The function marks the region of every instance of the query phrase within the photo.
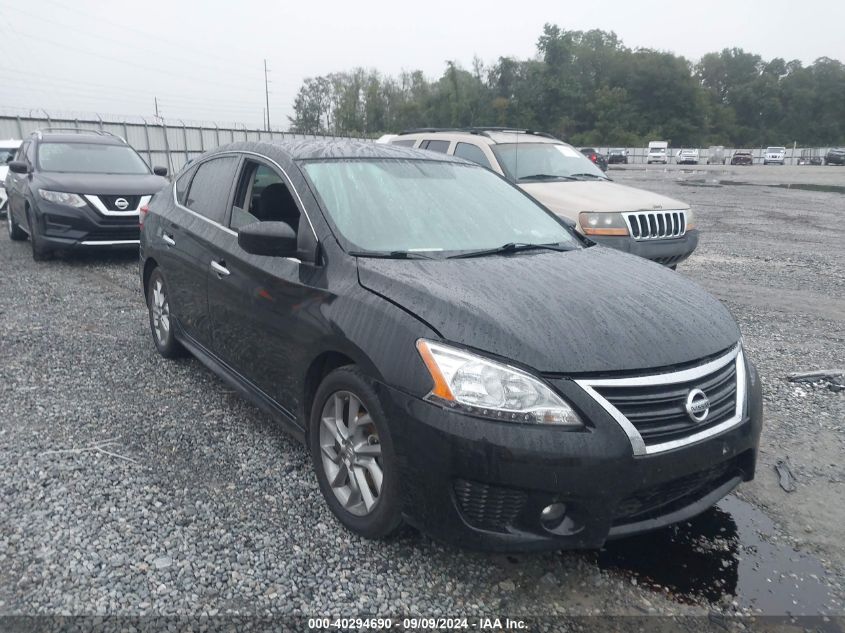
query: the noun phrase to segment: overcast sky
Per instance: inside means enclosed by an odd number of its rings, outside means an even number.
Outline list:
[[[550,22],[571,30],[603,29],[615,31],[627,46],[669,50],[695,61],[707,52],[735,46],[771,58],[799,59],[806,64],[823,55],[845,61],[845,0],[701,0],[695,3],[618,0],[484,2],[464,0],[305,2],[250,0],[218,1],[148,0],[128,2],[121,0],[0,0],[0,109],[45,109],[49,111],[153,116],[155,95],[166,119],[253,123],[260,126],[264,107],[263,58],[269,66],[271,124],[286,128],[294,97],[304,78],[361,66],[392,74],[420,68],[428,77],[439,78],[448,59],[469,68],[474,54],[490,64],[500,56],[531,57],[544,23]]]

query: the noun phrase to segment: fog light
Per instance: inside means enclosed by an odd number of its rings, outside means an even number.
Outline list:
[[[554,503],[547,506],[542,510],[540,520],[543,527],[548,530],[553,530],[557,528],[565,517],[567,509],[566,504],[560,503]]]

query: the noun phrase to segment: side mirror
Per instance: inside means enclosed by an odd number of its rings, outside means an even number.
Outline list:
[[[153,169],[153,173],[157,176],[166,177],[168,173],[168,169],[166,167],[158,166],[154,166]]]
[[[14,173],[23,174],[29,173],[29,168],[27,163],[23,161],[11,161],[9,164],[9,170]]]
[[[273,221],[266,222],[255,222],[241,227],[238,232],[238,244],[245,252],[256,255],[283,257],[298,257],[297,237],[292,227],[285,222]]]

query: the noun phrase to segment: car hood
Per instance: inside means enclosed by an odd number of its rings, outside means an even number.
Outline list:
[[[569,181],[521,184],[520,187],[554,212],[577,220],[578,213],[582,211],[611,212],[620,212],[661,209],[669,210],[688,209],[688,204],[662,195],[604,180],[593,181]]]
[[[41,188],[80,194],[135,195],[154,194],[168,185],[168,181],[162,177],[151,175],[86,174],[74,173],[47,173],[41,172],[37,178],[37,186]]]
[[[357,258],[360,284],[407,310],[436,330],[446,340],[521,363],[540,372],[574,374],[645,370],[691,362],[717,353],[735,344],[741,335],[733,318],[724,306],[687,278],[650,261],[599,246],[567,252],[533,251],[514,254],[451,260],[398,260]]]

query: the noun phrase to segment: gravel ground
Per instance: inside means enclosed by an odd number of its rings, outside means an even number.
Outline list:
[[[711,622],[731,613],[795,613],[795,605],[761,607],[752,596],[768,567],[743,573],[742,560],[756,555],[740,541],[729,546],[741,573],[716,596],[689,590],[654,569],[608,562],[619,551],[508,556],[467,552],[440,545],[408,528],[387,542],[372,543],[352,536],[334,521],[322,499],[305,450],[191,358],[171,363],[156,356],[150,337],[133,254],[74,256],[36,265],[26,243],[10,243],[4,232],[0,240],[0,491],[0,614],[210,615],[231,613],[266,615],[456,615],[710,614]],[[740,322],[748,349],[763,376],[767,415],[757,480],[743,487],[721,514],[757,513],[772,525],[756,529],[768,546],[818,566],[821,612],[841,615],[845,553],[845,469],[842,462],[845,392],[834,393],[827,382],[799,386],[785,381],[787,372],[845,366],[845,227],[845,194],[766,186],[788,182],[845,183],[845,170],[833,168],[644,169],[632,167],[609,172],[619,181],[691,201],[703,234],[698,253],[680,269],[725,301]],[[698,534],[699,524],[687,524],[672,531],[671,538],[695,541],[689,551],[729,548],[723,537]],[[790,495],[780,489],[772,466],[788,456],[799,489]],[[815,605],[796,590],[797,604]]]

